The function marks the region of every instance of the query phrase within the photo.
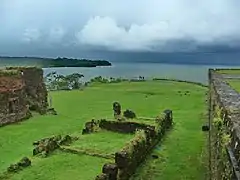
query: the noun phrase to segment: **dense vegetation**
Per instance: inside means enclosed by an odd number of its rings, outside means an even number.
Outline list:
[[[76,180],[92,180],[95,176],[101,172],[102,165],[108,160],[97,157],[91,157],[84,155],[79,155],[67,154],[56,152],[48,158],[42,159],[32,157],[32,142],[48,136],[59,134],[80,134],[85,122],[93,118],[97,119],[104,118],[113,119],[112,103],[118,100],[121,104],[123,109],[130,109],[135,111],[140,121],[141,117],[150,117],[154,118],[165,109],[172,108],[175,125],[172,130],[167,134],[163,142],[154,150],[153,154],[158,155],[158,159],[149,158],[144,165],[137,172],[134,179],[164,180],[167,179],[203,180],[207,170],[205,166],[206,151],[206,135],[201,130],[201,126],[205,121],[204,111],[206,111],[205,98],[205,93],[207,89],[193,84],[168,81],[147,81],[145,82],[131,82],[109,83],[105,84],[99,83],[92,83],[82,91],[77,90],[69,91],[54,91],[49,94],[52,98],[52,103],[58,114],[57,116],[49,115],[42,116],[36,115],[31,119],[21,123],[0,128],[0,172],[3,172],[10,164],[19,160],[24,156],[30,157],[32,161],[32,166],[14,175],[10,180],[18,180],[22,179],[27,180],[37,179],[42,180],[63,180],[67,179]],[[84,149],[94,149],[95,151],[112,152],[117,150],[127,141],[133,136],[123,135],[116,133],[103,132],[102,134],[94,134],[83,136],[80,135],[81,139],[78,144],[74,144]]]
[[[65,76],[60,74],[57,74],[57,72],[52,72],[48,74],[47,74],[45,78],[45,82],[48,90],[65,90],[80,89],[82,86],[81,78],[85,76],[84,75],[77,73],[70,74]]]
[[[0,64],[1,66],[12,65],[18,66],[19,65],[39,66],[43,68],[54,67],[88,67],[107,66],[111,66],[111,63],[105,60],[97,60],[81,59],[65,58],[61,58],[59,57],[55,59],[49,58],[44,58],[26,57],[0,57]]]

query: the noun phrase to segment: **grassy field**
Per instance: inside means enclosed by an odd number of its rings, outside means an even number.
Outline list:
[[[228,79],[227,81],[231,86],[231,87],[235,89],[235,90],[240,92],[240,79]],[[222,74],[237,75],[239,75],[240,77],[240,69],[224,69],[217,71]]]
[[[228,80],[228,82],[232,88],[239,92],[240,92],[240,80],[238,79],[232,79]]]
[[[34,159],[33,163],[31,167],[24,170],[10,178],[12,180],[36,180],[34,179],[41,180],[64,180],[68,179],[75,180],[93,180],[98,173],[101,172],[101,169],[104,163],[108,162],[112,162],[111,161],[101,158],[84,155],[79,155],[63,153],[58,152],[48,158],[42,159]]]
[[[73,134],[80,133],[85,122],[95,118],[112,118],[113,114],[112,109],[112,102],[119,101],[124,109],[128,108],[134,110],[139,117],[155,117],[165,109],[169,108],[173,110],[175,124],[173,129],[169,132],[164,140],[155,151],[161,158],[156,160],[148,159],[145,165],[139,169],[134,179],[153,179],[164,180],[169,179],[173,180],[186,179],[203,180],[207,170],[205,162],[206,158],[207,141],[206,135],[201,130],[201,125],[206,122],[204,114],[206,110],[205,97],[206,88],[191,84],[167,81],[151,81],[147,82],[126,82],[115,84],[95,84],[90,86],[83,91],[61,91],[51,93],[53,101],[53,105],[60,115],[56,116],[37,116],[27,121],[21,123],[0,128],[0,172],[2,172],[12,163],[18,161],[21,157],[26,156],[32,157],[31,155],[33,147],[32,142],[41,138],[57,134]],[[33,158],[33,166],[13,176],[12,180],[29,180],[36,179],[40,180],[53,179],[59,180],[63,179],[84,180],[92,179],[101,172],[102,165],[110,160],[94,157],[74,155],[56,152],[57,153],[45,159]],[[114,133],[102,132],[104,133],[91,135],[82,138],[82,140],[72,145],[82,148],[91,148],[111,153],[121,147],[131,136]],[[184,93],[187,91],[191,93]]]
[[[70,145],[74,148],[76,149],[87,150],[89,149],[93,152],[97,152],[101,154],[113,154],[123,147],[124,146],[126,142],[130,141],[134,136],[135,135],[124,134],[116,133],[105,131],[101,132],[95,133],[89,135],[81,136],[80,136],[79,140]]]
[[[235,74],[233,75],[237,74],[240,74],[240,69],[224,69],[217,71],[222,74]]]

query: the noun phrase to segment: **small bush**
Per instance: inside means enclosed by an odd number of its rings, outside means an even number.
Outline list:
[[[31,160],[29,158],[25,157],[21,159],[19,163],[18,161],[18,166],[23,167],[27,167],[31,165]]]
[[[16,164],[12,164],[8,167],[7,171],[10,172],[16,172],[20,170],[20,167]]]
[[[136,114],[132,111],[127,109],[126,112],[125,110],[123,114],[125,118],[131,119],[136,118]]]

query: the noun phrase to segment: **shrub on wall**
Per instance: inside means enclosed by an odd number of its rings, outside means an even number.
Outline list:
[[[123,114],[125,118],[132,119],[136,118],[136,116],[135,112],[131,111],[133,110],[128,110],[127,108],[126,112],[125,110]]]

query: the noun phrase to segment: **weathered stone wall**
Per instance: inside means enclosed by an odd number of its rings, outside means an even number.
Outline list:
[[[46,87],[44,83],[43,74],[43,70],[39,68],[33,67],[12,67],[7,69],[11,70],[14,69],[15,69],[21,72],[22,72],[22,79],[23,79],[26,86],[25,85],[25,89],[27,96],[28,103],[31,110],[34,110],[42,114],[45,114],[47,110],[48,106],[48,102],[47,97],[48,95]]]
[[[210,165],[211,179],[215,180],[224,179],[240,179],[239,167],[240,163],[240,120],[240,94],[233,89],[231,87],[224,78],[224,76],[218,73],[214,70],[210,69],[209,72],[209,91],[210,95],[209,106],[209,121],[210,129],[209,133],[210,153]]]
[[[29,108],[38,112],[42,114],[46,113],[48,105],[47,102],[47,91],[43,79],[43,70],[33,67],[26,68],[22,67],[12,67],[0,70],[0,126],[20,121],[29,118],[31,115]]]
[[[26,95],[24,90],[23,89],[19,89],[12,92],[5,92],[0,94],[0,126],[6,125],[12,123],[17,122],[30,117],[30,116],[26,102]]]
[[[7,71],[3,70],[1,71],[0,72],[0,126],[1,126],[15,122],[17,122],[29,117],[30,116],[27,105],[26,100],[26,94],[24,88],[25,88],[25,84],[21,78],[20,74],[18,72],[14,71]]]

